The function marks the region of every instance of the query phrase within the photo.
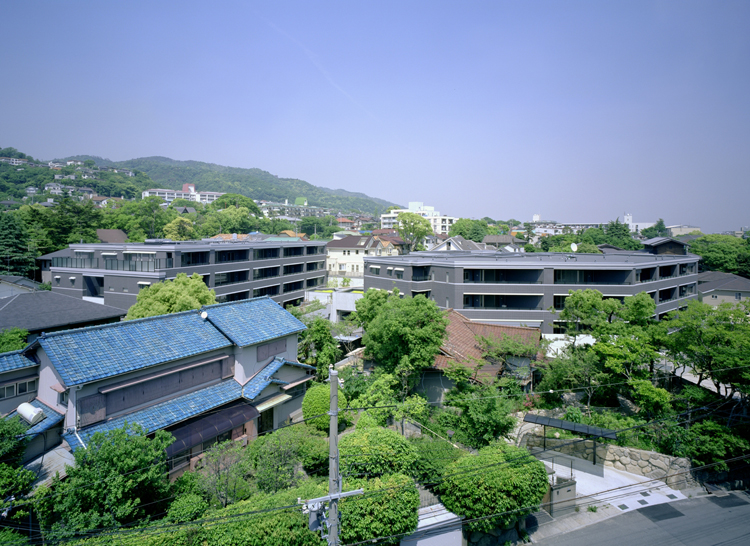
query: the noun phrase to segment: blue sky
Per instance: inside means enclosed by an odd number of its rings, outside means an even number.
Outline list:
[[[630,212],[635,220],[693,224],[712,232],[750,225],[750,1],[494,2],[387,1],[285,2],[17,2],[4,4],[0,49],[6,62],[0,80],[0,143],[45,159],[83,153],[118,160],[157,155],[267,170],[279,176],[299,178],[320,186],[358,191],[400,203],[422,201],[452,216],[530,219],[533,213],[559,221],[606,221]]]

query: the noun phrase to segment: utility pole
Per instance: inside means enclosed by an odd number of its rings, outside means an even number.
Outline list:
[[[330,417],[329,450],[329,496],[341,493],[341,477],[339,471],[338,430],[338,373],[336,369],[331,367],[329,372],[330,390],[330,409],[329,413]],[[329,538],[328,542],[330,546],[338,546],[339,542],[338,538],[339,532],[338,503],[338,498],[331,500],[329,504],[329,514],[328,518],[329,530]]]
[[[329,373],[330,389],[330,412],[329,461],[329,492],[328,496],[307,500],[303,505],[303,513],[309,514],[309,530],[314,531],[321,531],[322,538],[326,539],[329,546],[340,546],[339,538],[340,526],[338,506],[338,500],[342,498],[364,494],[363,488],[341,493],[341,477],[339,473],[338,432],[338,373],[332,366]],[[325,502],[328,502],[328,517],[325,516]],[[297,501],[302,503],[301,498]]]

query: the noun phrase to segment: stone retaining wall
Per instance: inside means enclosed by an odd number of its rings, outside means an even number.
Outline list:
[[[601,463],[614,468],[653,479],[659,479],[674,489],[683,489],[697,485],[691,474],[691,467],[689,459],[673,457],[655,452],[596,442],[596,454],[597,464]],[[546,438],[546,449],[594,462],[594,442],[590,440],[579,441],[567,439]],[[535,435],[526,434],[521,443],[527,447],[542,448],[544,444],[544,437]]]

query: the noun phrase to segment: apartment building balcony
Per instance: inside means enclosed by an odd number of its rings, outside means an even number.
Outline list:
[[[542,284],[543,280],[542,275],[544,274],[539,270],[507,270],[485,269],[464,269],[464,284]]]

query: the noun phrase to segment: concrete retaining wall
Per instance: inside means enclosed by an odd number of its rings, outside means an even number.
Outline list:
[[[683,489],[697,485],[691,474],[691,467],[689,459],[673,457],[655,452],[596,442],[596,454],[597,464],[601,464],[649,478],[661,480],[674,489]],[[594,442],[590,440],[578,441],[567,439],[546,438],[546,446],[548,450],[552,450],[593,462],[594,458]],[[526,434],[521,443],[527,447],[543,448],[544,443],[544,437],[535,435]]]

